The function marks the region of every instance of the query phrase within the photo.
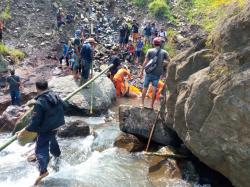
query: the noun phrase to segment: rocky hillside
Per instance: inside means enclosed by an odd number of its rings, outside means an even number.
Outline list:
[[[212,49],[204,49],[200,50],[199,46],[184,52],[176,57],[172,62],[168,70],[167,84],[169,88],[170,93],[167,99],[167,112],[165,117],[167,125],[176,131],[185,144],[199,159],[210,167],[220,172],[225,176],[228,177],[235,186],[244,187],[249,186],[250,180],[249,176],[250,170],[250,156],[249,158],[250,142],[248,136],[250,132],[250,59],[249,39],[250,37],[250,7],[249,5],[237,15],[227,19],[217,28],[212,37],[213,45]]]

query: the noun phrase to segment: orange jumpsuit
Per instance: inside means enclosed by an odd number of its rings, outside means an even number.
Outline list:
[[[126,76],[128,76],[128,78],[131,78],[131,75],[129,71],[124,68],[121,68],[114,76],[113,80],[116,90],[116,95],[119,96],[123,96],[128,92],[129,88],[129,86],[126,80],[125,79]]]
[[[164,86],[164,82],[160,80],[158,83],[156,97],[157,100],[161,99],[160,98],[161,92]],[[152,85],[150,85],[147,93],[147,97],[152,98],[153,94],[153,90]]]

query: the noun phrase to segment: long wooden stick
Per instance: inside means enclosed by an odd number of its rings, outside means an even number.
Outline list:
[[[152,137],[152,136],[154,132],[155,127],[157,123],[160,113],[160,111],[158,111],[157,114],[155,121],[152,127],[148,141],[147,146],[145,151],[148,152],[148,151]]]
[[[92,82],[91,85],[91,94],[90,107],[90,114],[94,113],[93,112],[93,92],[94,86],[93,88],[94,84]],[[95,62],[92,62],[91,69],[91,74],[93,77],[93,63]]]
[[[69,100],[71,98],[80,91],[87,86],[93,82],[103,74],[107,72],[107,71],[114,65],[112,64],[110,65],[97,75],[80,87],[63,99],[65,101]],[[14,129],[13,133],[18,132],[15,130],[20,130],[24,128],[26,125],[29,118],[32,113],[33,109],[33,107],[31,107],[19,120],[16,125],[15,129]],[[0,147],[0,152],[17,139],[17,136],[15,135],[14,134],[11,138],[2,145]]]

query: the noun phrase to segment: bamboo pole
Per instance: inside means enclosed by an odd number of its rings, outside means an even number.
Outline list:
[[[80,91],[87,86],[92,83],[103,74],[107,72],[113,65],[112,63],[111,65],[110,65],[97,75],[80,87],[63,99],[63,101],[67,101]],[[27,123],[27,122],[29,118],[32,113],[33,109],[33,107],[31,107],[23,116],[17,123],[15,128],[13,132],[13,133],[18,132],[15,130],[20,130],[24,128]],[[0,146],[0,152],[17,139],[17,136],[15,135],[13,135],[10,139]]]
[[[92,82],[91,84],[91,95],[90,108],[90,114],[93,114],[93,87],[94,89],[93,85],[94,86]],[[95,62],[92,62],[91,69],[91,74],[93,77],[93,63]]]
[[[148,152],[148,151],[152,137],[155,129],[155,127],[157,123],[160,113],[160,111],[158,111],[157,114],[155,121],[150,132],[150,135],[148,141],[147,146],[145,151]]]
[[[184,159],[188,158],[188,156],[179,154],[171,153],[173,154],[169,153],[165,153],[151,152],[142,152],[142,154],[149,156],[157,156],[161,157],[174,158]]]

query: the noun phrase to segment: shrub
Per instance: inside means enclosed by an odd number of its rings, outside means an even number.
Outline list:
[[[150,4],[149,2],[148,8],[149,6],[149,9],[152,13],[154,15],[157,17],[162,17],[166,16],[169,17],[171,15],[169,6],[168,5],[165,0],[153,0]]]
[[[151,1],[149,0],[129,0],[132,2],[136,5],[138,6],[142,6],[141,7],[146,5]]]
[[[9,48],[5,45],[1,43],[0,44],[0,54],[2,54],[4,56],[10,56],[13,60],[17,61],[18,60],[23,60],[26,56],[26,54],[20,50],[16,49]]]
[[[10,10],[10,0],[8,0],[6,4],[6,8],[3,10],[4,11],[0,13],[0,18],[6,21],[10,19],[11,19]]]

